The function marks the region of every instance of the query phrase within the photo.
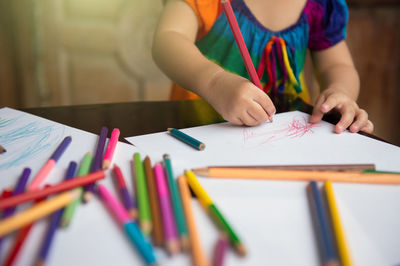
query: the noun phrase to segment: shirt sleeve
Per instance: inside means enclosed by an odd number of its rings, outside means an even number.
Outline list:
[[[305,12],[308,18],[309,26],[309,37],[308,48],[311,50],[322,50],[333,46],[346,38],[346,33],[348,21],[348,8],[345,0],[309,0],[305,8]]]
[[[220,1],[216,0],[182,0],[185,2],[192,8],[197,17],[199,26],[198,30],[197,39],[199,39],[208,33],[211,28],[219,15],[221,14],[222,10],[220,3]]]

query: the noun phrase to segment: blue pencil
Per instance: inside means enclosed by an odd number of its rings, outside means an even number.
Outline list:
[[[94,172],[102,169],[102,165],[104,150],[108,132],[108,128],[104,126],[101,129],[99,139],[97,146],[96,152],[92,163],[90,173]],[[85,191],[83,197],[83,202],[85,203],[89,201],[90,201],[93,196],[95,187],[95,183],[94,183],[84,187]]]
[[[205,144],[199,141],[177,129],[173,128],[168,128],[169,133],[176,138],[187,144],[196,149],[201,151],[205,149]]]
[[[309,191],[311,210],[312,208],[315,223],[315,227],[317,231],[318,243],[319,241],[322,261],[325,266],[329,265],[331,266],[335,265],[339,265],[339,261],[335,246],[334,240],[331,228],[324,205],[322,197],[318,190],[317,184],[315,181],[311,181],[308,187]]]
[[[41,248],[38,257],[37,261],[37,265],[44,265],[50,250],[51,244],[54,238],[57,229],[60,224],[61,219],[64,209],[65,208],[62,208],[51,215],[50,220],[49,226],[47,231]],[[68,167],[67,172],[65,178],[65,180],[69,180],[75,176],[76,169],[77,167],[77,163],[73,161],[71,161]]]
[[[13,196],[23,193],[25,189],[28,179],[31,173],[31,169],[29,168],[24,168],[24,169],[19,179],[15,188],[12,193],[12,197]],[[5,209],[3,213],[1,218],[4,219],[11,216],[15,213],[16,207],[12,207]],[[0,238],[0,262],[1,260],[1,250],[3,239],[4,238]]]

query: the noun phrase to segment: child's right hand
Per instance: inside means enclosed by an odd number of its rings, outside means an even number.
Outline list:
[[[268,120],[272,122],[272,118],[276,111],[275,107],[268,95],[248,80],[240,76],[221,70],[220,70],[211,78],[202,94],[203,98],[211,104],[214,108],[224,119],[237,125],[255,126]]]

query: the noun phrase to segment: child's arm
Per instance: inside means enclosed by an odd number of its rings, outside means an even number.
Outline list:
[[[340,133],[350,126],[350,131],[353,132],[363,131],[369,133],[373,132],[373,126],[372,122],[368,120],[368,116],[367,112],[359,107],[356,102],[359,92],[359,78],[346,43],[343,41],[336,45],[325,50],[312,53],[314,63],[316,67],[322,90],[323,90],[314,107],[312,116],[310,118],[311,123],[319,122],[324,114],[335,108],[341,113],[341,118],[335,127],[335,132]]]
[[[267,121],[270,116],[272,117],[275,112],[275,108],[269,97],[261,90],[246,79],[237,75],[229,73],[216,64],[204,57],[194,44],[198,28],[198,22],[195,14],[188,4],[179,0],[169,0],[166,4],[159,22],[155,35],[153,43],[153,58],[161,69],[173,80],[184,88],[192,91],[197,94],[211,104],[215,109],[226,120],[239,125],[247,125],[252,126]]]

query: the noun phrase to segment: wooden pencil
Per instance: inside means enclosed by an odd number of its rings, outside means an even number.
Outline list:
[[[0,147],[0,154],[5,153],[7,151],[1,144]]]
[[[147,186],[145,176],[144,167],[139,153],[134,153],[133,162],[133,166],[135,170],[136,174],[136,187],[137,203],[139,214],[139,222],[141,230],[147,235],[151,234],[152,226],[152,220],[149,200]]]
[[[186,223],[184,216],[183,211],[181,200],[174,176],[170,157],[168,154],[164,154],[163,156],[167,181],[169,190],[174,213],[177,227],[178,231],[181,241],[181,246],[183,250],[187,250],[189,245],[188,240],[188,235]]]
[[[300,164],[296,165],[292,164],[293,165],[245,165],[223,166],[211,166],[200,168],[191,169],[193,172],[198,173],[202,172],[207,173],[209,168],[222,168],[243,169],[259,169],[293,170],[321,171],[366,171],[364,172],[371,171],[375,171],[375,164]]]
[[[96,149],[90,170],[90,172],[94,172],[102,169],[102,164],[105,144],[107,139],[108,129],[107,127],[103,126],[101,129]],[[84,187],[84,191],[82,199],[84,203],[88,202],[93,198],[94,194],[95,187],[95,183],[90,184]]]
[[[120,129],[116,128],[112,131],[110,140],[109,140],[103,160],[102,165],[103,170],[104,170],[108,169],[111,164],[115,149],[117,145],[120,133]]]
[[[312,215],[314,219],[315,228],[322,260],[322,265],[327,266],[339,266],[338,256],[336,252],[332,229],[330,225],[328,220],[327,213],[321,194],[318,189],[316,181],[311,181],[307,188]]]
[[[400,173],[386,173],[375,171],[370,171],[366,172],[362,171],[321,171],[299,170],[266,169],[248,168],[217,167],[219,168],[211,167],[207,167],[209,168],[195,169],[192,171],[197,175],[221,178],[257,179],[272,180],[301,181],[309,181],[313,180],[318,181],[323,181],[330,180],[333,182],[355,183],[378,184],[400,184]]]
[[[332,182],[328,180],[325,183],[325,190],[332,223],[336,240],[337,247],[342,266],[349,266],[353,265],[348,246],[345,235],[343,226],[340,217],[339,212],[334,193],[332,185]]]
[[[61,192],[70,189],[78,187],[104,178],[106,174],[102,171],[97,171],[99,172],[92,173],[82,177],[69,180],[61,182],[58,184],[50,187],[35,191],[25,193],[10,197],[1,201],[0,202],[0,210],[10,207],[29,201],[46,196]]]
[[[0,236],[3,236],[15,230],[31,223],[65,206],[79,196],[79,193],[75,190],[64,192],[62,194],[58,195],[51,199],[40,203],[15,215],[0,221]]]
[[[186,181],[185,176],[178,176],[178,184],[182,201],[182,203],[186,219],[189,236],[190,247],[193,265],[198,266],[204,266],[211,265],[205,254],[201,245],[193,213],[191,202],[191,196],[188,185]]]
[[[162,168],[161,164],[157,163],[154,166],[155,179],[156,181],[158,195],[162,217],[164,232],[164,237],[167,250],[170,255],[173,255],[180,251],[180,244],[179,240],[171,202],[167,183],[163,168]]]
[[[81,196],[78,197],[72,202],[66,206],[63,212],[60,225],[62,226],[60,227],[67,227],[71,222],[74,215],[76,209],[79,204],[81,203],[84,190],[83,186],[77,188]],[[79,178],[73,179],[78,181],[82,180],[83,176],[89,174],[91,165],[92,165],[93,158],[92,154],[89,152],[84,155],[81,164],[78,170],[77,177]]]
[[[221,233],[219,237],[215,246],[214,253],[213,262],[213,266],[223,266],[226,254],[229,244],[228,239],[225,233]]]
[[[134,220],[136,220],[138,215],[137,208],[132,196],[130,194],[127,188],[126,184],[125,179],[121,170],[118,165],[114,164],[113,172],[114,174],[113,176],[123,204]]]
[[[164,243],[164,236],[163,227],[160,208],[159,201],[155,179],[150,159],[147,155],[144,160],[144,165],[146,176],[148,191],[151,212],[153,224],[153,228],[152,235],[153,243],[158,246],[162,246]]]
[[[200,151],[204,150],[206,146],[205,145],[205,144],[198,140],[192,137],[177,129],[173,128],[168,128],[169,133],[174,137],[183,142]]]
[[[212,219],[218,227],[222,232],[226,233],[229,238],[231,243],[235,248],[235,250],[239,255],[244,256],[246,255],[246,249],[242,242],[237,234],[219,210],[207,193],[201,186],[193,172],[186,170],[185,173],[186,179],[189,185],[190,186],[200,202],[210,215]]]

